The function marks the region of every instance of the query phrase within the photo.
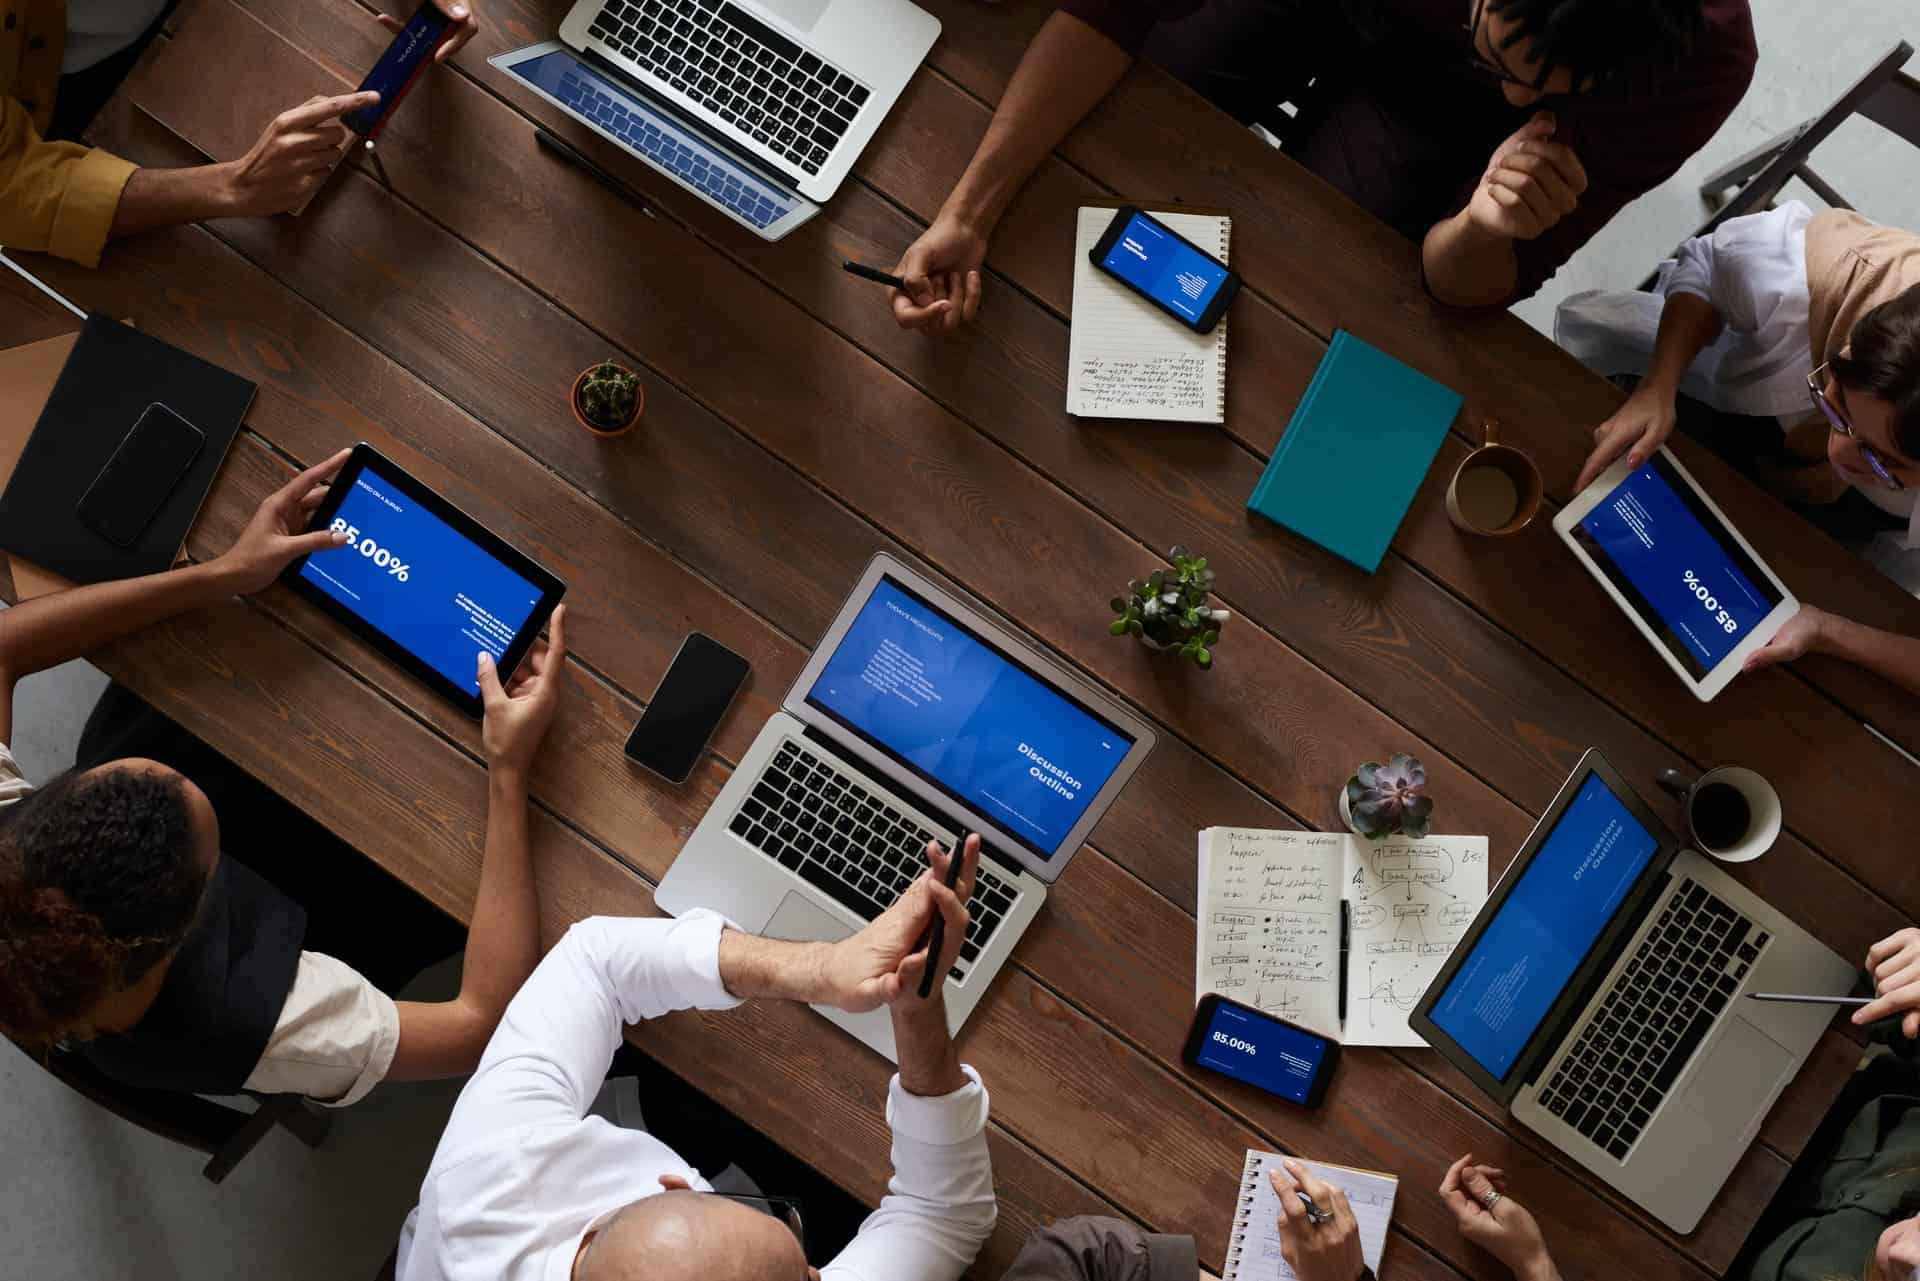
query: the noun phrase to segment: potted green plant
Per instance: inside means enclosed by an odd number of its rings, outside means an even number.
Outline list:
[[[1215,576],[1205,557],[1192,556],[1185,547],[1177,545],[1168,553],[1174,569],[1156,569],[1144,579],[1129,581],[1127,596],[1113,598],[1109,603],[1116,617],[1109,626],[1111,636],[1132,635],[1148,648],[1160,652],[1171,652],[1190,659],[1203,670],[1211,666],[1212,652],[1230,612],[1208,603]]]
[[[1385,765],[1374,762],[1363,763],[1348,780],[1340,796],[1340,815],[1352,832],[1372,841],[1398,835],[1419,839],[1429,833],[1433,801],[1425,793],[1427,774],[1421,761],[1405,753],[1395,753]]]
[[[617,436],[631,430],[638,421],[643,407],[644,397],[638,374],[610,359],[581,372],[574,385],[571,400],[575,417],[583,428],[598,436]]]

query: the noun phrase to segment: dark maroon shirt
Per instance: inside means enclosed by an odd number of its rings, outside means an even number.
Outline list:
[[[1464,70],[1472,49],[1466,29],[1470,0],[1372,0],[1367,23],[1381,36],[1375,45],[1334,53],[1349,56],[1342,92],[1350,98],[1289,153],[1416,241],[1434,223],[1458,212],[1472,195],[1496,146],[1544,107],[1559,119],[1555,140],[1569,145],[1587,170],[1590,185],[1574,211],[1537,240],[1515,242],[1521,277],[1513,298],[1529,296],[1626,204],[1671,177],[1718,129],[1742,98],[1752,78],[1758,51],[1747,0],[1704,0],[1706,31],[1682,64],[1668,71],[1632,71],[1584,94],[1547,97],[1534,106],[1508,105],[1497,84]],[[1061,8],[1137,55],[1154,26],[1199,12],[1207,0],[1063,0]]]

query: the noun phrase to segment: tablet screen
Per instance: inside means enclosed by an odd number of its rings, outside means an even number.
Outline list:
[[[1577,524],[1572,534],[1635,611],[1696,680],[1704,680],[1785,597],[1662,453],[1658,453],[1646,464],[1630,473]]]
[[[297,575],[466,693],[478,695],[476,660],[482,650],[499,662],[542,598],[543,590],[390,479],[381,476],[372,462],[361,468],[348,467],[350,489],[333,514],[328,526],[349,533],[350,542],[338,549],[310,554]]]

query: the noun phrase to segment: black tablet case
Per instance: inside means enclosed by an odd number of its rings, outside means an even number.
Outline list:
[[[162,571],[171,566],[255,395],[255,384],[117,321],[96,316],[88,319],[52,390],[0,501],[0,548],[78,583],[100,582]],[[81,522],[75,512],[80,500],[144,411],[154,401],[167,405],[206,435],[205,446],[131,547],[117,547]]]

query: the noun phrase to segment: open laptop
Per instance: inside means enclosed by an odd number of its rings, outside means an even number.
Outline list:
[[[1679,1233],[1693,1230],[1832,1018],[1833,1008],[1744,1001],[1749,990],[1845,995],[1855,983],[1856,968],[1822,945],[1700,853],[1684,849],[1596,750],[1590,750],[1552,803],[1411,1015],[1412,1028],[1526,1125]]]
[[[870,563],[776,713],[766,724],[660,885],[655,900],[674,915],[702,906],[722,913],[745,929],[776,938],[832,941],[851,935],[892,903],[924,869],[929,838],[952,850],[967,833],[980,833],[982,849],[966,940],[944,983],[949,1025],[957,1033],[1085,838],[1154,746],[1154,732],[1123,706],[961,599],[883,554]],[[866,1044],[895,1059],[890,1017],[884,1009],[862,1015],[815,1007]]]
[[[766,240],[778,240],[813,216],[839,186],[921,62],[941,29],[937,19],[908,0],[578,0],[560,26],[559,39],[496,56],[491,62]]]

